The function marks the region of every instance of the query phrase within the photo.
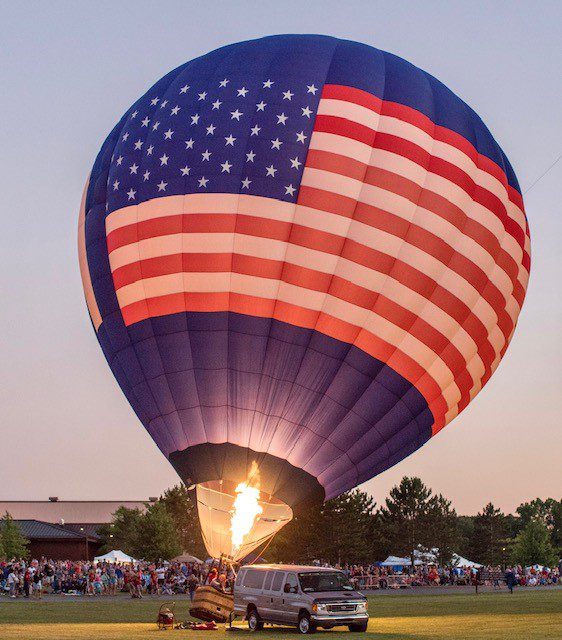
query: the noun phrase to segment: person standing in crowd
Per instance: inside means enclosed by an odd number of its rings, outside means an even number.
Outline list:
[[[7,582],[10,598],[16,598],[18,593],[19,581],[19,576],[16,569],[12,566],[11,566],[8,573]]]
[[[41,599],[42,595],[42,590],[43,586],[42,581],[43,575],[39,567],[37,567],[33,575],[33,596],[36,598]]]
[[[30,569],[28,566],[25,570],[23,577],[23,586],[24,594],[26,598],[29,598],[30,594],[31,582],[32,578]]]
[[[187,583],[188,591],[190,600],[193,601],[195,592],[199,585],[199,579],[195,573],[191,573],[188,578]]]
[[[508,567],[506,572],[505,577],[506,584],[509,589],[510,593],[513,593],[513,588],[516,584],[516,576],[514,571],[512,567]]]

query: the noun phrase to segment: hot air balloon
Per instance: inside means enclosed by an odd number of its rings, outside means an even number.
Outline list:
[[[400,58],[366,45],[322,36],[285,35],[232,44],[192,60],[164,76],[131,106],[104,142],[87,182],[80,212],[78,253],[91,322],[110,368],[141,422],[187,486],[195,486],[204,539],[211,554],[241,558],[275,533],[300,507],[339,495],[400,462],[434,436],[474,398],[497,367],[510,342],[524,298],[530,269],[530,238],[520,188],[506,156],[476,113],[435,78]]]

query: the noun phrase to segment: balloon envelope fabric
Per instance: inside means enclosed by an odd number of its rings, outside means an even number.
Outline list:
[[[239,483],[254,460],[259,464],[262,489],[290,505],[333,497],[381,473],[422,446],[470,402],[495,371],[510,341],[525,296],[530,266],[529,232],[518,182],[506,157],[476,113],[435,78],[398,57],[359,43],[321,36],[286,35],[233,44],[190,61],[165,76],[132,105],[104,142],[87,183],[80,214],[79,252],[86,299],[98,340],[119,385],[153,439],[187,484],[218,480]]]

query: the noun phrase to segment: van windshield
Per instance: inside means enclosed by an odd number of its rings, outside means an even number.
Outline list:
[[[353,587],[343,573],[334,571],[335,572],[315,572],[299,573],[298,575],[302,591],[305,592],[318,592],[341,591],[352,591]]]

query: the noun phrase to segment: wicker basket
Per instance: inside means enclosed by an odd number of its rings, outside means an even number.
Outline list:
[[[191,605],[189,612],[192,617],[205,621],[213,621],[223,623],[228,621],[230,615],[233,610],[233,598],[232,594],[222,592],[210,586],[201,586],[195,592],[194,599]]]

